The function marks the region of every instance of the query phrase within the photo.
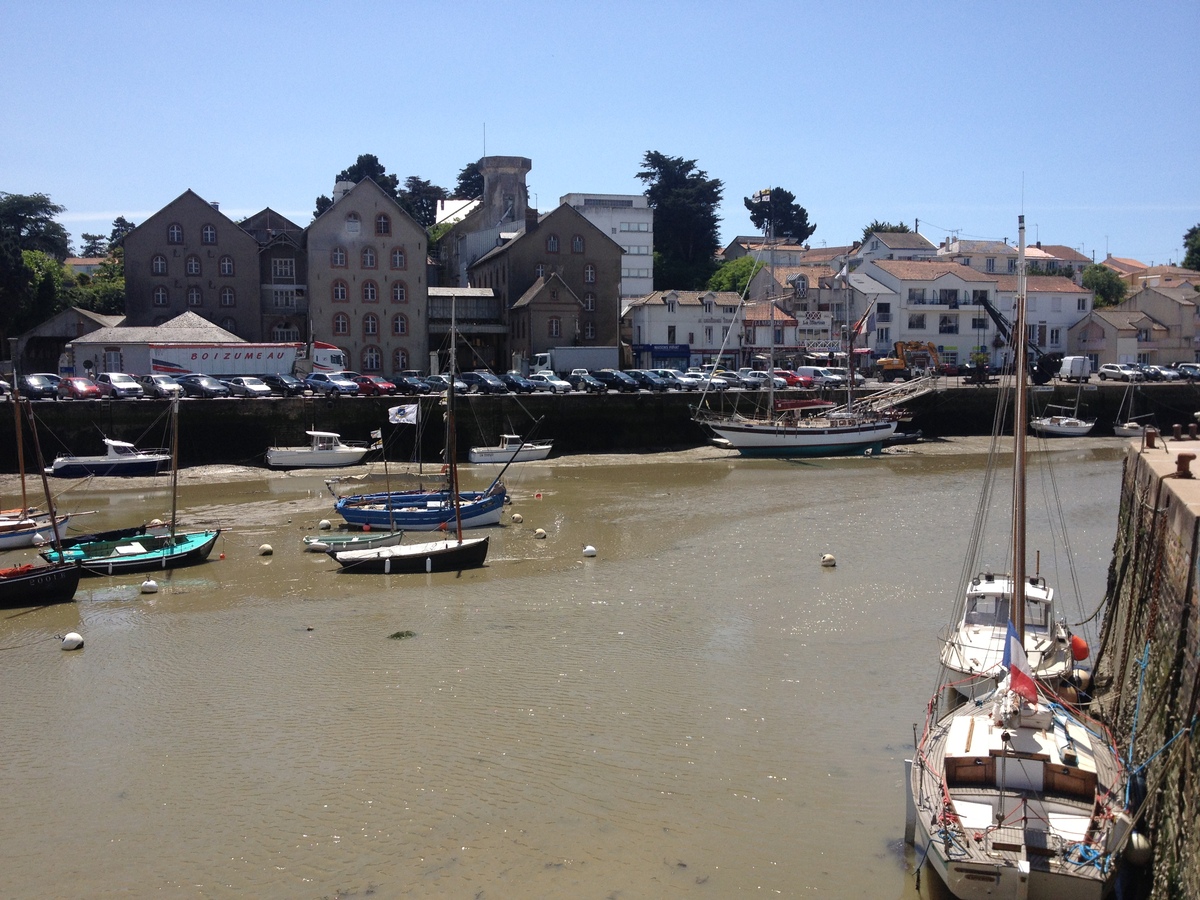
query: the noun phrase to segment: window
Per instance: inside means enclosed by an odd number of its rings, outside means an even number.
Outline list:
[[[295,278],[295,258],[272,258],[272,274],[274,278]]]
[[[233,276],[235,272],[234,261],[232,257],[227,255],[221,257],[219,261],[219,274],[222,276]]]
[[[227,286],[220,289],[219,300],[220,306],[225,307],[232,307],[236,305],[236,297],[234,288]]]
[[[373,247],[364,247],[361,253],[361,264],[363,268],[372,269],[376,268],[376,256]]]
[[[375,234],[381,236],[386,236],[391,234],[390,219],[386,214],[380,213],[375,220]]]
[[[877,318],[877,322],[882,323],[891,321],[891,315],[890,302],[882,302],[876,304]]]
[[[1062,312],[1062,298],[1058,296],[1051,297],[1051,312]]]
[[[923,303],[925,300],[925,288],[908,288],[908,299],[909,303]]]
[[[712,301],[707,300],[702,303],[703,313],[710,316],[713,312],[714,305]]]
[[[558,301],[558,289],[551,289],[550,293],[550,297],[551,301]]]
[[[402,348],[397,348],[393,353],[393,371],[398,372],[402,371],[408,368],[408,358],[407,351]]]
[[[213,245],[217,243],[217,231],[215,227],[210,224],[205,224],[202,228],[202,243],[208,245]]]
[[[288,322],[284,322],[274,325],[270,333],[272,342],[294,341],[300,340],[300,332],[298,327]]]
[[[913,330],[924,330],[926,326],[926,318],[925,314],[910,314],[908,318],[908,329]]]
[[[359,216],[356,212],[351,212],[346,216],[345,225],[347,234],[355,235],[359,234],[361,229],[361,221]]]
[[[995,271],[995,258],[986,258],[985,268],[986,272],[991,273]]]
[[[185,267],[186,274],[190,276],[199,276],[201,273],[201,265],[200,258],[195,255],[189,255],[186,260]]]
[[[367,346],[362,352],[361,359],[362,371],[367,372],[379,372],[381,369],[381,363],[382,355],[378,347],[374,346]]]
[[[774,330],[774,335],[773,339],[774,343],[778,345],[783,343],[783,331],[782,327],[776,327]]]
[[[331,298],[333,302],[346,302],[348,299],[348,291],[346,282],[339,280],[335,280],[331,286]]]
[[[594,265],[589,264],[584,267],[584,282],[588,284],[596,284],[596,270]]]
[[[278,288],[273,290],[273,308],[281,310],[294,310],[296,307],[296,290],[293,288]]]
[[[405,282],[398,281],[393,283],[391,291],[392,302],[403,303],[407,302],[407,294]]]
[[[584,323],[583,335],[585,339],[594,340],[596,335],[596,331],[594,323],[590,320],[589,320]]]
[[[391,269],[396,270],[402,270],[406,268],[406,256],[405,251],[401,248],[393,248],[391,252]]]
[[[346,254],[344,249],[340,247],[335,247],[331,252],[331,267],[340,268],[346,266]]]
[[[971,257],[964,257],[959,260],[962,266],[970,267],[971,263]]]
[[[190,286],[187,291],[187,305],[191,307],[198,307],[202,305],[202,290],[197,286]]]
[[[956,334],[959,332],[957,316],[939,316],[939,334]]]
[[[376,283],[371,280],[367,280],[362,283],[361,294],[363,302],[377,302],[378,298],[378,292]]]
[[[1087,311],[1087,301],[1086,297],[1080,297],[1077,301],[1077,311]]]
[[[400,314],[392,317],[392,334],[396,336],[404,336],[408,334],[407,316]]]
[[[377,316],[373,314],[368,314],[363,317],[363,334],[368,337],[375,336],[379,334],[379,321]]]
[[[672,325],[667,327],[667,343],[674,344],[676,341],[676,326]]]
[[[172,223],[167,230],[167,239],[169,244],[183,244],[183,231],[182,226],[177,223]]]
[[[938,302],[952,307],[956,309],[959,299],[959,291],[956,289],[940,289],[938,292]]]
[[[1061,345],[1061,328],[1051,328],[1049,331],[1049,340],[1050,346],[1056,347]]]
[[[580,235],[576,235],[572,237],[572,253],[581,254],[584,252],[584,238]]]
[[[596,310],[596,298],[594,293],[590,292],[585,292],[583,300],[583,304],[584,310],[591,312]]]
[[[971,328],[974,330],[986,330],[988,321],[986,318],[972,318],[971,323]]]
[[[971,298],[973,299],[970,301],[976,305],[981,305],[988,300],[989,292],[986,290],[972,290]]]
[[[890,327],[881,327],[877,329],[876,338],[877,346],[885,346],[890,344]]]
[[[333,334],[340,336],[344,336],[349,334],[349,317],[343,313],[338,313],[333,320]]]
[[[162,286],[154,288],[153,295],[153,306],[168,306],[168,293],[166,288]]]
[[[706,345],[711,345],[714,339],[712,326],[705,326],[705,339]]]
[[[693,332],[688,332],[688,341],[689,345],[695,343],[695,338]]]
[[[152,258],[151,269],[153,275],[167,275],[167,259],[161,255],[156,255]]]
[[[1010,274],[1016,272],[1017,263],[1017,259],[1008,259],[1008,271]]]
[[[535,277],[540,278],[545,277],[545,268],[544,264],[538,264],[535,268]]]
[[[671,314],[675,313],[675,300],[668,300],[665,305],[666,307],[666,311]]]
[[[547,254],[548,253],[559,253],[559,243],[557,235],[552,234],[547,237],[545,244]]]
[[[218,324],[223,329],[232,333],[236,333],[237,329],[236,319],[227,316],[222,318]]]
[[[561,320],[559,317],[551,317],[548,321],[548,336],[552,338],[560,338],[562,333]]]

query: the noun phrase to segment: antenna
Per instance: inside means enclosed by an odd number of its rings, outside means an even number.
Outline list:
[[[483,124],[483,156],[485,157],[487,156],[486,145],[486,121]]]

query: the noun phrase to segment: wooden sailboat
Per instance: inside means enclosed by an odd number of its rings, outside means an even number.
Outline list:
[[[463,538],[463,504],[458,479],[454,380],[457,335],[454,318],[453,301],[451,305],[450,352],[450,372],[446,416],[446,450],[448,482],[446,494],[452,516],[442,527],[446,530],[453,524],[454,537],[413,544],[404,544],[360,550],[340,550],[333,548],[326,552],[347,572],[386,574],[456,571],[484,566],[490,537]],[[391,527],[408,527],[407,522],[396,515],[389,494],[387,506]],[[495,519],[498,523],[499,510],[497,506]],[[502,507],[503,494],[498,496]],[[499,483],[499,475],[492,486]]]
[[[184,567],[204,562],[208,558],[220,535],[220,529],[193,531],[177,531],[178,463],[178,397],[172,399],[172,504],[169,526],[143,526],[88,535],[63,541],[61,547],[43,550],[41,555],[50,562],[68,561],[78,563],[85,575],[94,576],[136,573]]]
[[[1026,352],[1022,341],[1016,342],[1016,370],[1012,544],[1013,569],[1008,583],[1010,620],[1005,627],[1004,678],[993,693],[945,711],[944,704],[962,699],[942,682],[927,706],[927,717],[908,767],[908,800],[905,837],[932,866],[954,897],[1040,900],[1065,897],[1098,899],[1110,893],[1132,820],[1126,812],[1125,773],[1109,732],[1037,680],[1024,651],[1026,596],[1031,586],[1025,563],[1025,490]],[[1024,334],[1025,302],[1024,221],[1020,225],[1016,334]]]
[[[81,575],[79,567],[71,562],[53,562],[44,564],[29,563],[0,569],[0,610],[56,604],[73,600]],[[29,420],[47,505],[49,522],[54,523],[47,531],[54,546],[60,546],[62,524],[55,514],[53,499],[46,476],[42,470],[40,445],[28,401],[20,401],[14,384],[14,412],[16,416],[16,433],[22,492],[22,506],[26,505],[23,445],[19,407],[23,406]]]

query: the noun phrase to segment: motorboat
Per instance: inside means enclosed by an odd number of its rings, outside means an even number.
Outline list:
[[[48,475],[66,478],[81,478],[91,476],[112,476],[129,477],[158,475],[170,467],[172,453],[165,449],[139,450],[133,443],[107,438],[103,438],[107,453],[103,455],[90,456],[60,455],[45,470]]]
[[[311,440],[308,446],[275,447],[267,450],[266,459],[268,467],[277,469],[298,468],[324,468],[348,466],[358,464],[370,449],[365,444],[347,443],[341,441],[339,434],[325,431],[306,431]]]
[[[305,552],[323,552],[349,550],[372,549],[400,544],[404,531],[331,531],[318,535],[308,535],[303,538]]]
[[[552,441],[527,441],[518,435],[506,434],[501,435],[498,446],[482,446],[469,448],[469,462],[476,464],[502,464],[541,460],[547,458],[552,449]]]

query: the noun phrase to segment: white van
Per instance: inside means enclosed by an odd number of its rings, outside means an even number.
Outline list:
[[[806,366],[802,366],[795,369],[796,374],[802,376],[806,376],[812,379],[813,384],[819,386],[845,386],[846,379],[822,367]]]
[[[1065,356],[1061,362],[1057,378],[1062,381],[1069,381],[1086,382],[1090,380],[1091,368],[1091,360],[1085,356]]]

